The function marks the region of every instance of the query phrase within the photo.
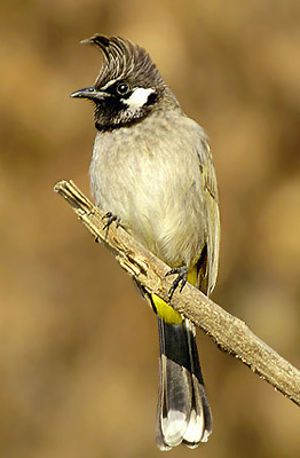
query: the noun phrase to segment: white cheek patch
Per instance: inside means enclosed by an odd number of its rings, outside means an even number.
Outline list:
[[[123,103],[127,105],[130,109],[135,110],[142,108],[147,102],[150,94],[155,93],[154,89],[150,88],[144,89],[146,88],[135,88],[131,96],[126,99],[121,99]]]

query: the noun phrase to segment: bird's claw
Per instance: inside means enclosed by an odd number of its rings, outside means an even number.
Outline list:
[[[107,234],[110,227],[113,222],[117,223],[116,224],[117,229],[118,228],[120,224],[120,217],[119,217],[115,215],[110,212],[107,212],[102,218],[102,220],[106,220],[105,224],[103,226],[103,230],[106,230],[106,234]]]
[[[174,293],[179,286],[180,284],[180,288],[179,290],[181,293],[183,289],[186,283],[187,283],[188,269],[186,266],[181,266],[183,267],[178,267],[170,269],[166,274],[165,276],[176,275],[176,277],[173,282],[171,287],[168,292],[169,301],[170,300],[172,299]]]

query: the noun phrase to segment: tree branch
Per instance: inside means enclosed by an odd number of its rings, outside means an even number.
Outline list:
[[[174,308],[188,318],[207,333],[222,350],[229,353],[239,359],[254,372],[295,403],[300,405],[300,371],[279,355],[251,331],[243,321],[231,315],[188,283],[182,292],[175,291],[171,303]],[[102,241],[114,254],[121,266],[142,285],[150,293],[154,292],[168,302],[168,291],[172,283],[170,278],[164,276],[170,268],[148,251],[132,237],[120,226],[113,223],[108,230],[103,229],[105,221],[103,221],[104,213],[94,206],[76,186],[72,181],[60,181],[55,186],[54,190],[62,196],[73,209],[81,221],[92,234],[97,241]]]

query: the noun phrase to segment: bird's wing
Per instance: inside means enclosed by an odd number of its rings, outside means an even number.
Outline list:
[[[220,218],[218,200],[218,194],[217,181],[209,144],[203,130],[201,129],[199,137],[199,141],[197,149],[197,153],[199,161],[199,165],[203,184],[205,225],[206,231],[205,235],[206,243],[206,268],[204,273],[200,266],[199,276],[205,274],[205,284],[206,294],[209,295],[214,288],[217,279],[219,258],[220,232]],[[201,282],[200,277],[198,282]]]

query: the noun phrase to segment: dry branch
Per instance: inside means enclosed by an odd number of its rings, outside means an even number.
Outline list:
[[[171,303],[174,308],[190,319],[207,333],[221,349],[239,359],[253,371],[296,404],[300,405],[300,371],[279,355],[271,348],[254,334],[244,322],[233,316],[209,299],[197,289],[187,283],[182,293],[175,291]],[[108,231],[103,229],[104,223],[103,218],[104,214],[90,202],[75,185],[72,181],[59,181],[54,188],[69,203],[81,221],[98,241],[102,241],[115,255],[121,266],[142,285],[149,292],[154,292],[168,302],[168,291],[172,283],[171,278],[164,275],[169,271],[169,267],[144,248],[121,227],[114,224],[110,226]]]

